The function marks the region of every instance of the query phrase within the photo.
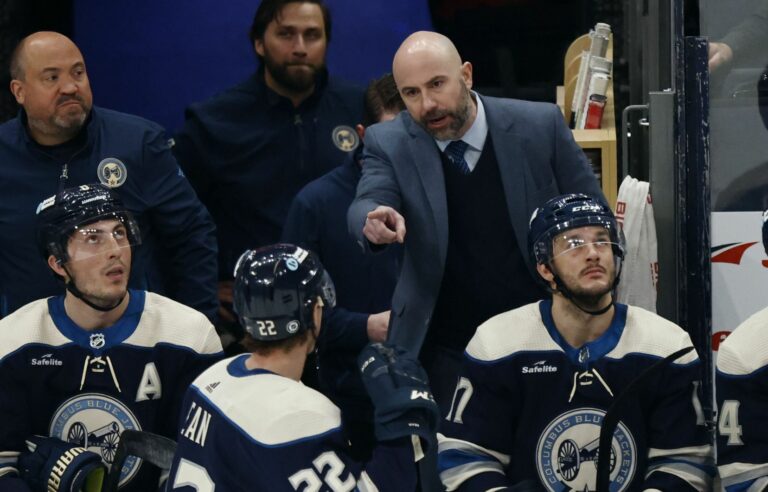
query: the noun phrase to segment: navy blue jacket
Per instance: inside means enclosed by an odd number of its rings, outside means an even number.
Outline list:
[[[37,246],[35,235],[36,209],[39,203],[65,187],[98,182],[97,167],[106,158],[117,159],[125,165],[127,180],[115,190],[138,221],[142,236],[142,245],[135,249],[130,282],[131,287],[162,293],[213,318],[216,311],[216,252],[215,229],[210,217],[176,163],[163,130],[159,125],[139,117],[94,107],[81,134],[70,142],[55,147],[44,147],[32,140],[26,128],[26,115],[22,110],[18,117],[0,125],[0,251],[0,314],[4,316],[33,300],[62,293],[62,285],[57,282]],[[61,175],[67,162],[67,178]]]
[[[175,139],[174,153],[200,198],[212,214],[218,230],[221,279],[231,279],[236,260],[244,250],[274,243],[280,239],[286,214],[295,195],[308,182],[323,175],[341,162],[346,153],[336,147],[332,138],[333,130],[340,125],[351,127],[362,119],[362,90],[323,76],[319,82],[316,91],[296,109],[287,98],[278,95],[265,85],[263,72],[260,70],[242,83],[204,102],[193,104],[187,108],[184,127]]]
[[[353,201],[362,170],[351,154],[344,164],[304,187],[295,198],[288,214],[281,240],[302,246],[317,253],[334,281],[337,295],[337,307],[325,315],[319,341],[320,376],[323,389],[331,391],[333,395],[363,389],[356,378],[349,378],[349,372],[356,367],[355,358],[367,342],[367,320],[369,315],[388,310],[399,270],[402,251],[398,244],[377,255],[365,255],[348,232],[345,217],[349,206]]]

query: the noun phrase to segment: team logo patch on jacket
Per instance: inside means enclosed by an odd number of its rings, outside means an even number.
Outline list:
[[[124,184],[127,178],[127,169],[124,163],[118,159],[113,157],[109,157],[102,160],[97,167],[97,174],[99,181],[103,184],[112,188],[117,188]]]
[[[107,466],[112,464],[122,431],[126,429],[141,430],[138,420],[127,406],[121,402],[109,396],[96,393],[87,393],[75,396],[64,402],[53,414],[50,427],[49,435],[85,448],[100,455]],[[124,464],[119,484],[122,486],[134,477],[142,461],[130,455]]]
[[[360,142],[359,137],[353,128],[345,125],[341,125],[334,128],[332,132],[332,139],[337,148],[345,152],[352,152],[357,148]]]
[[[562,414],[551,421],[541,434],[536,451],[537,467],[541,481],[550,492],[595,490],[596,486],[600,428],[606,413],[602,410],[591,408],[580,408]],[[620,422],[617,427],[612,440],[610,463],[610,492],[620,492],[626,490],[632,480],[637,467],[637,448],[634,438],[625,425]]]

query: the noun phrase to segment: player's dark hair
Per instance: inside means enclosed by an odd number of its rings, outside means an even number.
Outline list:
[[[239,343],[247,351],[264,357],[279,351],[287,353],[297,346],[305,342],[310,335],[311,330],[304,330],[294,336],[280,340],[269,341],[257,340],[246,332],[244,336]]]
[[[279,19],[285,6],[291,3],[309,3],[318,5],[321,10],[323,18],[325,35],[327,42],[331,42],[331,30],[332,26],[330,12],[328,8],[322,0],[263,0],[257,9],[251,26],[249,32],[249,37],[252,46],[257,39],[262,40],[267,27],[272,21]],[[258,55],[259,59],[262,57]]]
[[[391,73],[387,73],[380,78],[372,81],[366,90],[364,104],[364,118],[363,125],[367,127],[378,122],[385,112],[394,113],[398,113],[405,109],[405,105],[397,89],[397,86]]]

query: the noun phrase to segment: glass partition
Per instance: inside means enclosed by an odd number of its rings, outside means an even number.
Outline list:
[[[713,347],[716,351],[720,339],[753,313],[768,305],[764,292],[768,286],[768,264],[761,236],[761,211],[768,208],[768,101],[760,91],[765,89],[765,73],[768,62],[768,0],[699,0],[700,34],[709,38],[710,98],[710,152],[712,223],[712,271]]]

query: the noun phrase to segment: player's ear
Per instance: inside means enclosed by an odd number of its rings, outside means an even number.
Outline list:
[[[68,276],[66,271],[57,260],[54,255],[49,255],[48,259],[48,263],[49,267],[53,270],[55,274],[66,279]]]
[[[545,280],[550,287],[554,289],[556,287],[554,284],[554,274],[548,264],[538,263],[536,266],[538,274]]]
[[[320,335],[319,334],[321,327],[323,312],[324,303],[321,297],[317,295],[317,299],[313,309],[313,313],[314,333],[316,337]]]

